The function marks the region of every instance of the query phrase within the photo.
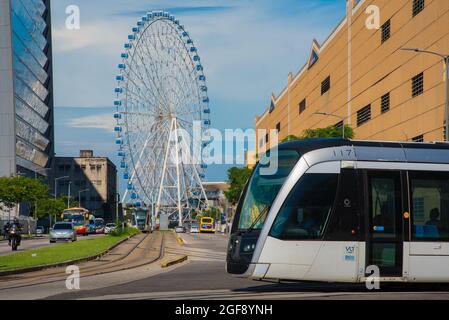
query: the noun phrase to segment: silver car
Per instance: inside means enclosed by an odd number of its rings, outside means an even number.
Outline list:
[[[56,222],[50,232],[50,243],[54,243],[57,241],[75,241],[77,240],[76,231],[75,231],[72,223],[68,222]]]

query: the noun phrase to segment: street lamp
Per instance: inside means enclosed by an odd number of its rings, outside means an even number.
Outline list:
[[[63,177],[58,177],[54,179],[54,197],[56,201],[57,198],[57,194],[58,196],[57,189],[57,182],[58,180],[67,179],[70,177],[68,176],[61,176]],[[51,213],[49,216],[50,228],[52,224],[52,222]]]
[[[445,141],[449,141],[449,55],[445,55],[440,53],[435,52],[426,50],[422,50],[417,48],[401,48],[401,50],[406,51],[410,51],[418,53],[423,53],[437,56],[443,59],[444,67],[444,75],[445,75],[444,79],[446,86],[445,112]]]
[[[90,191],[90,189],[86,189],[78,191],[78,198],[79,206],[82,207],[81,204],[81,193]]]
[[[316,112],[313,114],[329,116],[335,117],[341,120],[342,122],[342,138],[345,139],[345,124],[344,122],[345,118],[338,115],[324,112]]]
[[[69,181],[68,190],[67,204],[67,208],[70,208],[70,204],[71,192],[71,185],[72,181]]]

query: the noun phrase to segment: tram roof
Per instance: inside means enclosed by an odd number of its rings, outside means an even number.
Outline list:
[[[389,161],[394,161],[434,163],[449,163],[449,143],[443,142],[428,142],[424,143],[410,142],[374,141],[351,140],[339,138],[318,138],[312,139],[297,140],[283,143],[278,145],[279,150],[297,150],[302,156],[316,150],[331,148],[346,147],[352,148],[355,152],[350,156],[343,155],[341,160]]]

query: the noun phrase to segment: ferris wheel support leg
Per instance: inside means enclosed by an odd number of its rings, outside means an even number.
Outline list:
[[[179,220],[177,225],[182,226],[182,214],[181,199],[181,195],[180,174],[180,164],[181,166],[179,159],[179,140],[177,126],[177,122],[176,118],[173,119],[174,123],[176,137],[175,142],[176,148],[175,146],[176,160],[176,165],[177,185],[177,198],[178,214]]]
[[[189,159],[188,164],[189,162],[192,166],[194,174],[200,186],[201,190],[201,192],[205,200],[204,202],[206,207],[208,207],[208,199],[202,183],[201,178],[200,178],[196,167],[195,166],[194,159]],[[184,138],[182,131],[181,130],[182,140],[184,143],[187,151],[188,150],[189,150]],[[198,206],[200,205],[199,203]]]
[[[173,130],[174,123],[174,119],[172,119],[170,126],[170,130],[168,136],[165,155],[164,160],[162,173],[161,180],[158,193],[158,198],[156,204],[156,208],[155,212],[156,220],[159,215],[159,211],[161,206],[160,202],[161,200],[162,193],[165,177],[167,167],[168,157],[170,149],[170,145],[171,137]]]

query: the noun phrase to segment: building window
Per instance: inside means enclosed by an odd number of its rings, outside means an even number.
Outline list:
[[[265,136],[265,143],[268,143],[269,141],[269,136],[268,132]]]
[[[306,107],[306,99],[303,99],[299,104],[299,114],[300,114],[305,111]]]
[[[281,129],[281,123],[279,123],[281,122],[277,123],[276,128],[277,132],[279,133]]]
[[[371,105],[369,105],[361,109],[357,112],[357,126],[360,126],[367,122],[371,119]]]
[[[420,136],[417,136],[413,138],[412,139],[413,142],[424,142],[424,136],[422,135],[418,135]]]
[[[444,121],[443,124],[443,141],[446,141],[447,140],[446,133],[446,121]]]
[[[388,20],[382,25],[381,30],[381,42],[383,43],[389,39],[391,35],[391,20]]]
[[[321,95],[322,95],[329,91],[330,90],[331,80],[329,75],[321,84]]]
[[[262,147],[264,143],[264,141],[265,140],[261,139],[259,141],[259,147]]]
[[[381,113],[385,113],[389,111],[390,109],[390,93],[387,93],[381,97]]]
[[[420,13],[425,7],[425,0],[413,0],[413,17],[414,17]]]
[[[423,73],[421,73],[412,78],[412,97],[416,97],[420,95],[424,92],[424,78]]]
[[[86,165],[81,165],[81,169],[84,170],[86,169]]]

